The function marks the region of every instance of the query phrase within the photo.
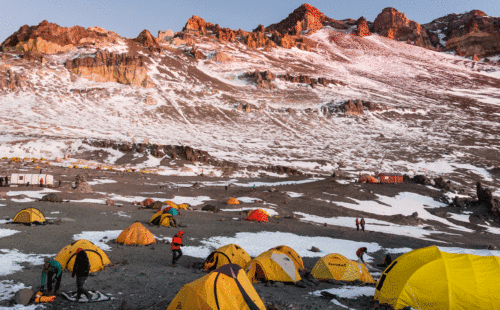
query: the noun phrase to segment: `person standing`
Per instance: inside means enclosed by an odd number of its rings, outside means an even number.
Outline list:
[[[363,257],[364,254],[367,253],[367,249],[366,247],[363,247],[359,248],[356,252],[356,254],[358,258],[358,262],[365,264],[363,263],[365,263]]]
[[[226,184],[225,186],[225,191],[229,190],[228,189],[228,186]]]
[[[184,234],[184,233],[181,229],[172,239],[171,247],[172,253],[172,266],[175,267],[177,266],[177,262],[183,254],[180,247],[183,246],[182,242],[182,238]]]
[[[43,187],[43,184],[44,182],[42,177],[40,180],[40,187]]]
[[[8,187],[9,185],[8,175],[7,177],[6,175],[5,180],[5,186]]]
[[[77,292],[76,301],[78,301],[83,293],[87,298],[89,302],[91,299],[89,292],[84,289],[84,284],[86,281],[90,272],[90,263],[88,257],[86,253],[82,248],[78,248],[76,252],[76,256],[72,274],[72,278],[76,277]]]
[[[0,177],[0,187],[4,187],[3,186],[4,179]]]
[[[356,226],[358,232],[360,228],[360,226],[359,217],[358,219],[357,217],[355,222]]]
[[[40,290],[44,291],[43,290],[45,285],[46,279],[47,281],[48,295],[52,295],[52,284],[55,279],[55,289],[54,294],[58,294],[60,286],[62,275],[62,268],[59,262],[55,260],[49,260],[44,263],[42,272],[41,281],[41,286]]]
[[[362,217],[360,222],[363,233],[365,230],[365,221],[363,217]]]

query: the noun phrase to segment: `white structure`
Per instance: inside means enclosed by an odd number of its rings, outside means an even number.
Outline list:
[[[27,185],[29,182],[29,185],[40,185],[40,180],[43,179],[43,185],[53,186],[54,184],[54,178],[52,175],[42,174],[12,174],[10,180],[10,184],[15,185]]]

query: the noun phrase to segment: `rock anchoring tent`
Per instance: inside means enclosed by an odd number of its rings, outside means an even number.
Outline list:
[[[374,298],[382,304],[388,304],[395,309],[401,309],[408,307],[415,309],[439,309],[443,310],[450,309],[500,309],[500,258],[493,256],[480,256],[468,254],[454,254],[442,252],[435,246],[431,246],[409,252],[401,256],[391,263],[383,273],[377,284]]]

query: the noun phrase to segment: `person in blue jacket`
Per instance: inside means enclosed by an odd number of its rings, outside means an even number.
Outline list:
[[[56,285],[55,283],[55,289],[54,294],[58,294],[62,276],[62,268],[59,262],[55,260],[49,260],[43,264],[43,269],[41,279],[41,290],[43,290],[47,278],[48,278],[47,285],[48,291],[48,295],[52,294],[52,283],[55,278]]]

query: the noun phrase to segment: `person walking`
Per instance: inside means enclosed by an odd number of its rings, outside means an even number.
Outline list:
[[[5,187],[8,187],[9,185],[9,180],[7,175],[5,178]]]
[[[365,221],[363,217],[362,217],[360,222],[363,233],[365,230]]]
[[[72,274],[72,278],[76,277],[77,292],[76,301],[78,301],[83,293],[86,296],[88,301],[92,300],[89,292],[84,289],[84,285],[89,275],[90,271],[90,263],[88,257],[86,253],[82,248],[78,248],[76,252],[76,256]]]
[[[52,285],[55,280],[55,288],[54,294],[58,294],[61,282],[62,274],[62,268],[59,262],[55,260],[48,260],[44,263],[43,267],[41,279],[41,285],[40,290],[43,291],[46,281],[47,283],[48,292],[47,295],[52,295]]]
[[[357,217],[355,222],[356,226],[358,232],[360,228],[360,226],[359,217],[358,219]]]
[[[172,239],[171,247],[172,253],[172,265],[173,267],[177,267],[177,262],[183,254],[180,247],[183,246],[182,242],[182,238],[184,234],[184,233],[181,229]]]
[[[358,258],[358,262],[365,264],[363,257],[364,254],[367,253],[367,249],[366,247],[363,247],[359,248],[356,252],[356,254]]]

